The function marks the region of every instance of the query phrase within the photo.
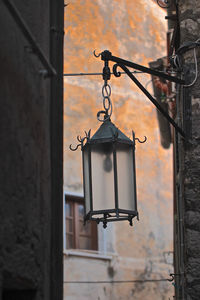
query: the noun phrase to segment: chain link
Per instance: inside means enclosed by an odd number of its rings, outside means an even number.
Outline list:
[[[105,82],[102,88],[103,104],[104,110],[98,112],[97,114],[97,118],[100,122],[104,122],[110,118],[112,114],[112,103],[110,98],[111,94],[111,89],[110,85],[108,85],[106,81]],[[100,117],[101,114],[104,114],[104,118],[102,120]]]

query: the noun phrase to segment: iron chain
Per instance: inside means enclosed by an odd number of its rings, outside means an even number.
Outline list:
[[[104,111],[103,110],[98,112],[97,114],[97,118],[100,122],[104,122],[110,118],[112,114],[112,103],[110,98],[111,94],[111,89],[110,85],[108,85],[105,81],[105,83],[102,88],[103,103]],[[104,114],[104,119],[101,119],[100,116],[102,114]]]

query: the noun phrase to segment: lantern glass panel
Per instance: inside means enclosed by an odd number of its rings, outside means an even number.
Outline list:
[[[112,209],[115,207],[114,194],[114,179],[113,156],[113,150],[112,143],[99,143],[91,146],[91,152],[92,174],[92,180],[93,202],[93,210],[103,210]]]
[[[85,205],[85,209],[86,215],[90,210],[90,186],[89,169],[90,166],[89,161],[89,151],[88,147],[86,147],[83,152],[83,169],[84,187]]]
[[[136,210],[135,201],[136,201],[135,196],[135,189],[133,161],[133,149],[130,145],[118,144],[117,149],[117,167],[118,189],[118,198],[119,208],[122,209],[134,211]]]

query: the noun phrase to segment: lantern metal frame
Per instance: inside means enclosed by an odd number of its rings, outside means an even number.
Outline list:
[[[77,140],[81,143],[74,148],[70,145],[70,149],[74,151],[80,146],[82,151],[83,173],[83,177],[84,195],[86,195],[85,186],[86,188],[85,175],[84,177],[85,163],[84,154],[87,149],[88,151],[88,156],[89,176],[88,180],[89,186],[90,209],[88,213],[86,210],[86,204],[85,207],[85,222],[88,220],[93,220],[98,223],[102,222],[105,229],[107,226],[107,222],[120,221],[124,220],[128,220],[130,225],[133,226],[132,220],[135,216],[139,221],[139,215],[137,209],[136,177],[135,162],[135,141],[142,143],[146,142],[147,138],[145,136],[143,141],[142,141],[135,137],[135,134],[132,130],[132,140],[130,139],[123,133],[111,122],[110,118],[107,118],[93,136],[94,137],[90,137],[91,129],[87,134],[85,131],[85,136],[86,137],[82,138],[78,135]],[[91,149],[93,145],[104,145],[108,144],[112,146],[113,163],[114,189],[114,203],[115,207],[113,209],[109,209],[93,210],[93,202],[92,179],[92,174]],[[123,145],[127,146],[127,150],[130,146],[132,150],[132,168],[133,180],[132,184],[134,193],[133,199],[135,210],[131,210],[123,209],[119,207],[118,194],[118,181],[117,158],[117,145]],[[102,215],[101,217],[97,215]]]
[[[108,144],[112,145],[113,165],[114,173],[113,171],[114,181],[115,209],[97,210],[93,210],[92,187],[91,161],[91,152],[89,152],[89,162],[90,168],[89,172],[90,192],[90,206],[91,210],[88,214],[85,210],[85,220],[94,220],[98,223],[102,221],[105,228],[107,223],[107,222],[120,221],[124,220],[128,220],[132,227],[132,220],[135,216],[139,219],[137,208],[136,180],[135,171],[135,135],[132,130],[132,134],[133,140],[132,140],[127,137],[108,119],[102,124],[98,130],[93,136],[92,138],[87,138],[87,141],[85,145],[82,145],[82,151],[84,151],[86,147],[91,148],[92,145],[99,145]],[[118,194],[118,179],[117,156],[117,145],[125,145],[132,148],[132,157],[133,161],[132,165],[133,179],[132,186],[133,184],[134,194],[133,200],[134,202],[135,210],[128,210],[119,208]],[[96,215],[103,215],[103,217],[96,217]],[[147,141],[145,136],[145,140],[139,142],[143,142]],[[84,164],[84,158],[83,161]]]

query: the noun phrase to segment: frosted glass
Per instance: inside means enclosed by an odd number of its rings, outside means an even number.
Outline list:
[[[124,145],[120,145],[120,143],[117,147],[117,165],[118,187],[118,196],[119,208],[122,209],[130,210],[134,211],[136,209],[135,206],[135,186],[134,182],[133,165],[133,150],[131,147]]]
[[[88,149],[84,149],[83,154],[83,161],[84,163],[83,167],[84,185],[84,191],[85,205],[86,215],[90,210],[90,195],[89,178],[89,154]]]
[[[93,200],[93,210],[115,209],[114,192],[114,178],[113,163],[113,159],[112,144],[107,143],[105,144],[97,145],[93,145],[91,154],[92,170],[92,178]]]

